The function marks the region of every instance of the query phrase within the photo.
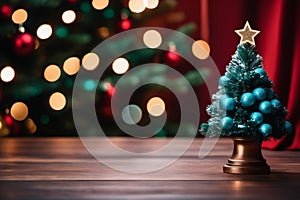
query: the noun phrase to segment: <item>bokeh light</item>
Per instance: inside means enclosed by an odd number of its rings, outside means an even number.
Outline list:
[[[5,122],[6,121],[2,118],[0,118],[0,137],[6,136],[10,134],[10,132],[9,128]]]
[[[22,25],[18,27],[18,31],[21,33],[24,33],[25,31],[24,25],[23,27]]]
[[[45,69],[44,73],[44,77],[47,81],[51,82],[55,82],[56,81],[60,78],[61,74],[61,72],[60,68],[56,65],[52,65],[54,64],[50,65]]]
[[[40,26],[39,27],[36,32],[37,33],[37,37],[41,39],[48,39],[52,34],[52,27],[48,24],[44,24]]]
[[[154,30],[148,30],[150,31],[146,31],[143,36],[143,41],[146,46],[150,48],[156,48],[160,46],[162,42],[162,38],[160,33],[158,31]]]
[[[105,9],[102,13],[103,17],[107,19],[113,19],[115,16],[115,12],[113,8],[109,8]]]
[[[5,121],[8,126],[11,126],[13,123],[13,119],[10,115],[6,115],[5,117]],[[9,109],[6,109],[6,113],[9,114]]]
[[[13,118],[18,121],[23,121],[28,115],[28,108],[25,103],[21,102],[17,102],[13,104],[10,110],[10,113]]]
[[[126,19],[124,21],[123,19],[121,23],[121,27],[123,30],[127,30],[131,28],[131,24],[130,20]]]
[[[11,17],[13,12],[13,8],[11,6],[4,4],[3,3],[0,7],[0,11],[2,16],[2,18],[9,18]]]
[[[61,38],[66,38],[68,35],[68,29],[67,29],[64,27],[58,27],[57,29],[56,27],[56,32],[55,32],[58,37]]]
[[[82,65],[84,69],[89,70],[94,70],[99,64],[100,60],[99,56],[95,53],[87,53],[82,59]]]
[[[49,104],[52,109],[57,111],[61,110],[65,107],[66,103],[66,99],[64,95],[63,94],[59,92],[56,92],[52,94],[49,99]]]
[[[127,59],[123,58],[118,58],[113,62],[112,67],[113,71],[117,74],[124,74],[129,68],[129,61],[128,63]]]
[[[34,49],[37,50],[39,48],[40,44],[39,40],[37,39],[39,38],[34,37],[35,46]]]
[[[97,86],[97,85],[96,81],[92,80],[86,80],[85,82],[84,80],[83,86],[86,91],[93,91]]]
[[[90,13],[92,9],[92,5],[90,1],[81,1],[80,5],[80,9],[83,13],[88,14]]]
[[[169,51],[171,52],[175,52],[176,50],[176,46],[174,42],[172,41],[168,43]]]
[[[67,59],[66,59],[63,65],[63,70],[69,75],[73,75],[77,73],[79,71],[80,67],[80,59],[76,57],[71,57]]]
[[[143,2],[143,0],[129,0],[128,5],[128,6],[131,11],[132,12],[136,13],[140,13],[144,11],[146,8],[146,7]]]
[[[17,24],[22,24],[27,20],[28,16],[27,11],[23,9],[19,9],[15,11],[12,15],[12,21]]]
[[[104,39],[108,37],[109,37],[109,33],[110,35],[109,30],[107,27],[102,27],[98,29],[98,33],[100,37]]]
[[[13,80],[15,76],[15,72],[13,68],[11,66],[7,66],[3,68],[0,73],[1,80],[5,82],[9,82]]]
[[[37,131],[37,127],[33,120],[31,118],[27,118],[29,119],[26,119],[25,124],[29,132],[29,133],[33,134]]]
[[[192,52],[194,55],[196,57],[202,60],[208,58],[210,53],[210,48],[207,42],[206,42],[202,40],[198,40],[194,42],[192,46]]]
[[[115,89],[113,85],[109,82],[104,82],[102,86],[105,92],[106,91],[111,97],[114,93]]]
[[[63,11],[62,18],[63,22],[67,24],[69,24],[75,21],[76,17],[76,13],[72,10],[68,10],[64,12]]]
[[[166,57],[171,61],[175,62],[179,62],[181,58],[180,57],[178,53],[177,51],[176,53],[176,47],[175,43],[171,41],[171,43],[170,41],[168,45],[169,47],[169,52],[167,52]]]
[[[109,3],[109,0],[93,0],[92,3],[92,5],[95,9],[100,10],[101,10],[107,7]]]
[[[153,116],[161,116],[165,111],[165,105],[164,101],[160,98],[158,97],[154,97],[150,99],[147,104],[147,111]]]
[[[159,3],[159,0],[143,0],[143,2],[146,8],[151,9],[153,9],[157,7]]]
[[[136,105],[132,104],[131,105],[127,105],[127,106],[123,108],[122,113],[122,118],[125,123],[130,124],[136,124],[141,120],[142,116],[142,111],[140,107]]]

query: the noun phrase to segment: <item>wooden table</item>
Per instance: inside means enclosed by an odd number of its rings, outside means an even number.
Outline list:
[[[179,160],[167,167],[155,172],[140,174],[132,174],[117,171],[107,167],[91,156],[84,147],[78,138],[0,138],[0,199],[83,199],[182,199],[186,200],[191,199],[300,199],[300,152],[292,151],[263,151],[264,156],[271,167],[272,173],[268,175],[232,175],[222,173],[222,167],[230,156],[232,151],[232,141],[228,139],[220,139],[211,153],[205,159],[198,159],[198,152],[203,139],[196,139],[192,145]],[[168,143],[171,139],[147,139],[111,138],[111,141],[124,147],[132,147],[137,150],[142,149],[152,149]],[[118,160],[126,162],[127,158],[119,157]],[[169,155],[161,155],[160,160]]]

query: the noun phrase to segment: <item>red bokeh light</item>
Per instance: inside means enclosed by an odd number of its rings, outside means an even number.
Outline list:
[[[127,30],[131,28],[131,23],[127,18],[125,21],[124,19],[121,23],[121,27],[123,30]]]

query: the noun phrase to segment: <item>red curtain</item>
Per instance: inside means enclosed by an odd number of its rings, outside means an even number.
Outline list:
[[[298,0],[209,0],[200,0],[200,11],[207,10],[207,14],[200,14],[200,36],[209,42],[211,49],[211,56],[216,63],[222,75],[225,71],[225,67],[229,63],[231,56],[235,51],[240,39],[238,35],[235,34],[234,30],[242,28],[247,20],[252,28],[261,31],[255,39],[258,52],[263,58],[263,64],[270,78],[274,83],[274,89],[280,100],[287,108],[289,112],[288,119],[294,126],[294,134],[288,135],[281,140],[264,142],[262,147],[270,149],[300,149],[300,120],[299,116],[300,110],[300,78],[298,77],[300,74],[300,4]],[[204,19],[208,21],[208,26],[202,25]]]

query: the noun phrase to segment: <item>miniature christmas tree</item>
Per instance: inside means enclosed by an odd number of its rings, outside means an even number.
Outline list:
[[[291,123],[285,120],[287,114],[287,110],[280,102],[272,89],[273,85],[266,72],[263,68],[262,58],[258,53],[255,47],[254,38],[259,32],[251,29],[247,21],[244,29],[235,31],[241,36],[241,41],[226,70],[225,75],[220,77],[219,82],[219,91],[212,96],[212,104],[207,107],[207,112],[211,117],[207,123],[202,124],[200,132],[204,135],[209,137],[220,136],[251,138],[255,138],[260,141],[268,139],[269,137],[278,138],[282,137],[286,133],[290,133],[292,128]]]
[[[207,112],[211,117],[208,122],[201,125],[201,133],[206,136],[212,137],[217,136],[225,136],[232,137],[234,142],[233,155],[223,167],[223,173],[240,174],[266,174],[270,173],[270,168],[263,156],[261,150],[261,142],[271,137],[276,138],[281,138],[284,134],[292,132],[291,122],[285,121],[287,110],[280,102],[272,89],[273,84],[263,67],[262,58],[258,53],[255,47],[254,37],[260,32],[251,29],[247,21],[244,28],[235,32],[242,37],[236,52],[232,57],[232,59],[226,69],[225,75],[220,77],[219,82],[219,90],[212,98],[212,104],[207,107]]]

